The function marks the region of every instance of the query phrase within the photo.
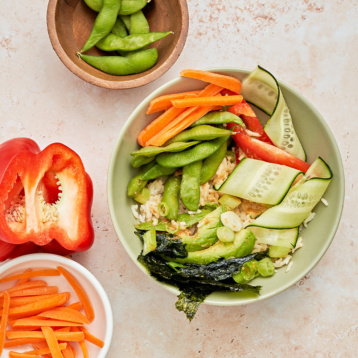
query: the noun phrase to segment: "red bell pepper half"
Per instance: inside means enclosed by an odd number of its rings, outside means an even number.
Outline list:
[[[279,148],[257,139],[251,137],[245,132],[244,128],[236,124],[230,123],[229,128],[234,128],[235,134],[232,135],[236,143],[246,154],[246,150],[259,157],[253,159],[260,159],[264,161],[284,165],[301,171],[306,172],[310,166],[309,164],[295,157],[290,154]],[[246,155],[251,158],[253,157]]]
[[[41,152],[35,141],[25,138],[18,138],[7,141],[0,146],[0,252],[7,250],[8,254],[1,255],[0,260],[9,257],[31,252],[42,251],[66,255],[72,252],[87,250],[91,247],[94,239],[94,233],[91,221],[91,209],[93,194],[92,181],[86,172],[79,156],[69,148],[59,143],[51,144]],[[13,244],[16,246],[11,249],[7,244]]]

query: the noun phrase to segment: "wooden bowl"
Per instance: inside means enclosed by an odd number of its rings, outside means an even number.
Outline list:
[[[146,84],[156,79],[166,72],[175,62],[181,53],[187,37],[189,18],[186,0],[152,0],[143,10],[148,20],[151,32],[158,32],[173,31],[173,34],[149,46],[157,48],[159,56],[156,65],[143,73],[125,76],[116,76],[105,73],[89,65],[78,57],[76,53],[81,50],[91,31],[97,14],[86,5],[83,0],[49,0],[47,15],[47,24],[49,36],[53,47],[62,62],[76,75],[85,81],[98,86],[111,89],[122,89],[138,87]],[[85,53],[92,55],[102,55],[106,54],[95,47]]]

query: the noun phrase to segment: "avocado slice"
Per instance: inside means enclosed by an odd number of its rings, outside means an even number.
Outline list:
[[[185,264],[186,263],[202,264],[204,265],[218,260],[222,258],[226,259],[242,257],[249,255],[252,251],[254,247],[255,241],[255,236],[249,229],[245,229],[235,234],[235,238],[234,242],[230,243],[224,243],[220,241],[216,242],[215,244],[208,248],[203,250],[193,252],[189,252],[187,258],[179,259],[171,260],[176,262]]]
[[[216,243],[218,240],[216,232],[219,227],[223,226],[220,218],[222,213],[226,211],[225,207],[221,205],[198,222],[199,226],[198,230],[196,234],[192,236],[186,235],[179,235],[180,240],[181,238],[182,243],[186,245],[186,251],[191,252],[205,249]]]

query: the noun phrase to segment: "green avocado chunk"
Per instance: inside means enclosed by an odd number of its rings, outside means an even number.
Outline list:
[[[189,252],[187,257],[182,259],[178,259],[172,260],[180,263],[188,263],[201,264],[205,265],[211,262],[214,262],[222,258],[226,259],[243,257],[249,255],[252,251],[254,247],[255,241],[255,236],[249,229],[245,229],[235,234],[235,238],[234,242],[230,243],[224,243],[220,241],[216,242],[215,244],[208,248],[203,250],[193,252]]]

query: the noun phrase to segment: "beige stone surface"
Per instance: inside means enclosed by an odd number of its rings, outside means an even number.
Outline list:
[[[190,31],[183,53],[174,66],[160,79],[144,87],[123,91],[110,91],[87,84],[72,74],[59,60],[51,47],[46,28],[47,0],[25,1],[2,0],[0,15],[0,142],[19,136],[31,137],[43,147],[55,141],[64,143],[80,154],[93,180],[95,189],[93,216],[97,240],[90,252],[74,255],[75,259],[87,267],[99,280],[107,292],[113,308],[115,325],[112,345],[107,358],[129,357],[358,357],[358,291],[357,192],[358,158],[357,154],[358,112],[358,0],[253,1],[233,0],[188,0],[190,15]],[[239,307],[219,307],[202,305],[194,321],[189,324],[185,317],[174,309],[175,296],[161,288],[141,273],[124,251],[112,227],[106,196],[107,167],[115,139],[129,115],[141,100],[162,84],[177,76],[182,68],[235,67],[254,68],[258,63],[268,69],[280,79],[290,84],[312,102],[324,117],[334,134],[340,148],[346,175],[346,199],[343,218],[334,241],[320,263],[299,283],[277,296],[258,303]]]

